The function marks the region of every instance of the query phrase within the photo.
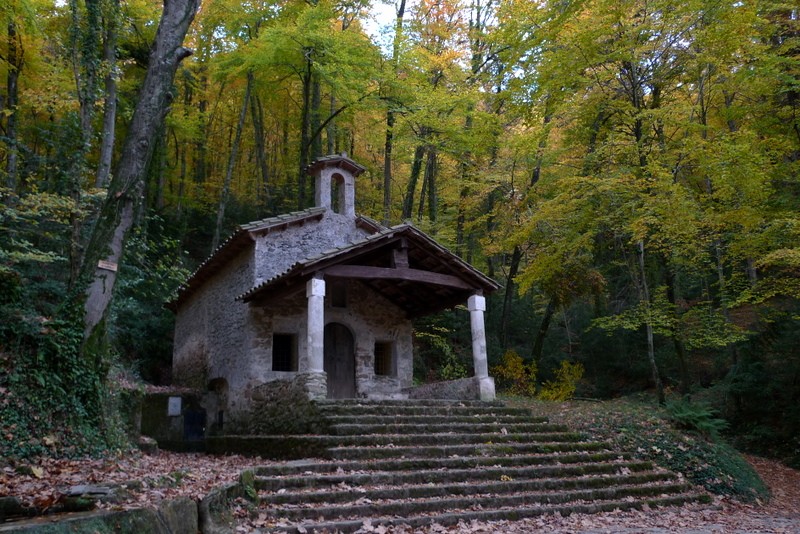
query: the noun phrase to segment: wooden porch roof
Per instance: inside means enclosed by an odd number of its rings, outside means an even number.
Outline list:
[[[404,224],[379,231],[355,243],[327,251],[319,255],[296,263],[285,272],[268,280],[237,297],[237,300],[259,304],[276,301],[305,289],[305,284],[311,277],[320,276],[327,278],[355,279],[365,284],[404,310],[410,318],[433,313],[465,303],[468,297],[475,293],[488,294],[499,288],[498,284],[411,225]]]

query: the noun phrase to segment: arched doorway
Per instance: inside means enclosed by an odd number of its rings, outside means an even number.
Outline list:
[[[355,347],[353,335],[348,327],[338,323],[329,323],[324,330],[324,370],[327,374],[327,397],[333,399],[354,398],[356,394],[355,379]]]

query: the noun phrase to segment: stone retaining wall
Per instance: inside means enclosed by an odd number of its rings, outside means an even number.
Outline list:
[[[197,534],[199,527],[197,502],[188,498],[180,498],[162,502],[157,508],[143,508],[116,512],[110,511],[88,512],[61,517],[57,516],[45,516],[34,519],[0,525],[0,534],[68,534],[81,533],[104,534],[132,533],[161,534]]]
[[[404,392],[408,394],[408,398],[413,399],[439,399],[462,400],[481,400],[479,379],[475,377],[462,378],[464,379],[448,381],[436,382],[405,389]]]

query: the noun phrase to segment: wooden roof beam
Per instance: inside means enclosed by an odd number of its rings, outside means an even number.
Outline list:
[[[373,279],[400,280],[444,286],[467,290],[477,289],[456,276],[409,268],[387,268],[356,265],[334,265],[322,271],[325,276],[360,279]]]

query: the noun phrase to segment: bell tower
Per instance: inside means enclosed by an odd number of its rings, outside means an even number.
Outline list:
[[[339,214],[355,218],[355,178],[367,169],[349,158],[345,152],[341,154],[325,156],[317,159],[308,167],[307,172],[315,178],[315,206],[325,208]]]

